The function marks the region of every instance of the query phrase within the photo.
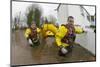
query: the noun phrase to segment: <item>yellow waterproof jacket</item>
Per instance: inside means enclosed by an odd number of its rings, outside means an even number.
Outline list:
[[[55,38],[56,38],[57,47],[58,46],[63,46],[64,47],[69,46],[69,44],[63,43],[61,41],[64,36],[68,33],[68,29],[64,26],[60,26],[57,33],[56,34]],[[83,29],[79,27],[75,27],[75,32],[78,33],[82,33],[83,31]]]
[[[57,31],[56,25],[55,27],[53,24],[44,24],[43,27],[44,32],[45,31],[49,30],[53,32],[54,33],[58,32]]]
[[[64,26],[60,26],[55,36],[56,40],[57,46],[61,46],[65,47],[69,45],[61,42],[61,41],[64,36],[65,36],[68,31],[68,29]]]
[[[25,35],[26,38],[28,38],[31,33],[32,33],[30,28],[27,28],[24,35]],[[37,33],[40,33],[41,30],[38,28],[37,29]]]
[[[77,26],[75,26],[75,33],[79,34],[83,32],[83,29],[81,27]]]
[[[46,36],[54,36],[54,33],[50,31],[47,31],[46,34]]]
[[[49,23],[50,24],[43,24],[42,33],[45,38],[46,34],[47,33],[49,33],[46,31],[50,31],[55,34],[57,33],[57,29],[55,25],[54,27],[54,25]]]

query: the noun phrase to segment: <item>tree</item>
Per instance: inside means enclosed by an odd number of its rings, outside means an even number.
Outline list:
[[[28,7],[26,15],[27,17],[27,25],[30,26],[33,20],[34,21],[35,21],[37,26],[39,27],[40,25],[40,19],[42,12],[42,10],[38,4],[32,4],[32,5]]]
[[[40,10],[36,8],[35,11],[34,17],[34,21],[35,21],[37,26],[40,27],[40,24],[41,12]]]

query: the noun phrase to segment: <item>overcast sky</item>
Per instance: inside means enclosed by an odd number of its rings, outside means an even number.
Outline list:
[[[16,15],[18,15],[19,12],[21,12],[22,14],[25,14],[27,7],[30,6],[31,4],[35,4],[31,2],[16,2],[14,1],[12,2],[12,17],[14,18]],[[48,15],[52,15],[55,16],[57,18],[57,12],[54,10],[57,9],[57,8],[59,4],[37,3],[38,4],[41,6],[42,9],[43,9],[43,16],[48,16]],[[91,7],[91,6],[84,6],[89,13],[90,15],[94,15],[95,14],[95,7]],[[36,3],[35,3],[36,4]]]
[[[21,13],[25,14],[24,13],[26,12],[26,8],[32,4],[33,4],[35,3],[25,2],[12,2],[12,14],[13,18],[15,16],[21,11]],[[40,5],[43,10],[43,16],[47,16],[51,14],[52,15],[56,17],[57,17],[57,12],[53,9],[56,9],[58,6],[58,4],[52,4],[40,3],[36,3]]]

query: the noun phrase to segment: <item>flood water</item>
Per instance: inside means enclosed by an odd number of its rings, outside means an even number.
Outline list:
[[[29,46],[26,39],[25,39],[24,35],[24,31],[22,30],[18,30],[16,31],[11,33],[11,65],[20,65],[35,64],[40,64],[53,63],[57,63],[68,62],[83,61],[94,61],[95,59],[95,57],[89,52],[85,49],[80,46],[81,45],[76,44],[74,45],[73,50],[72,52],[68,54],[64,57],[59,56],[58,53],[58,49],[55,42],[55,38],[53,37],[49,37],[45,39],[40,41],[40,45],[35,47],[34,48]]]

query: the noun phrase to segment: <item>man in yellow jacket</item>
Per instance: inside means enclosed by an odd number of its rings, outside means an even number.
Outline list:
[[[55,25],[51,23],[46,23],[44,24],[43,25],[42,32],[44,37],[48,36],[46,35],[55,35],[57,31],[57,29]],[[49,33],[50,34],[48,34],[48,33]]]
[[[63,23],[61,26],[60,26],[58,31],[55,36],[57,45],[60,49],[59,50],[59,55],[61,56],[65,56],[68,52],[72,51],[73,43],[75,41],[76,33],[82,33],[83,32],[82,28],[78,29],[80,28],[74,27],[74,18],[71,16],[69,16],[67,22],[69,23],[64,25]]]
[[[26,31],[25,31],[25,36],[31,46],[35,46],[36,44],[39,45],[39,36],[38,33],[40,32],[40,29],[38,28],[37,27],[36,24],[33,22],[29,28],[26,29]],[[38,43],[38,44],[37,43]]]

